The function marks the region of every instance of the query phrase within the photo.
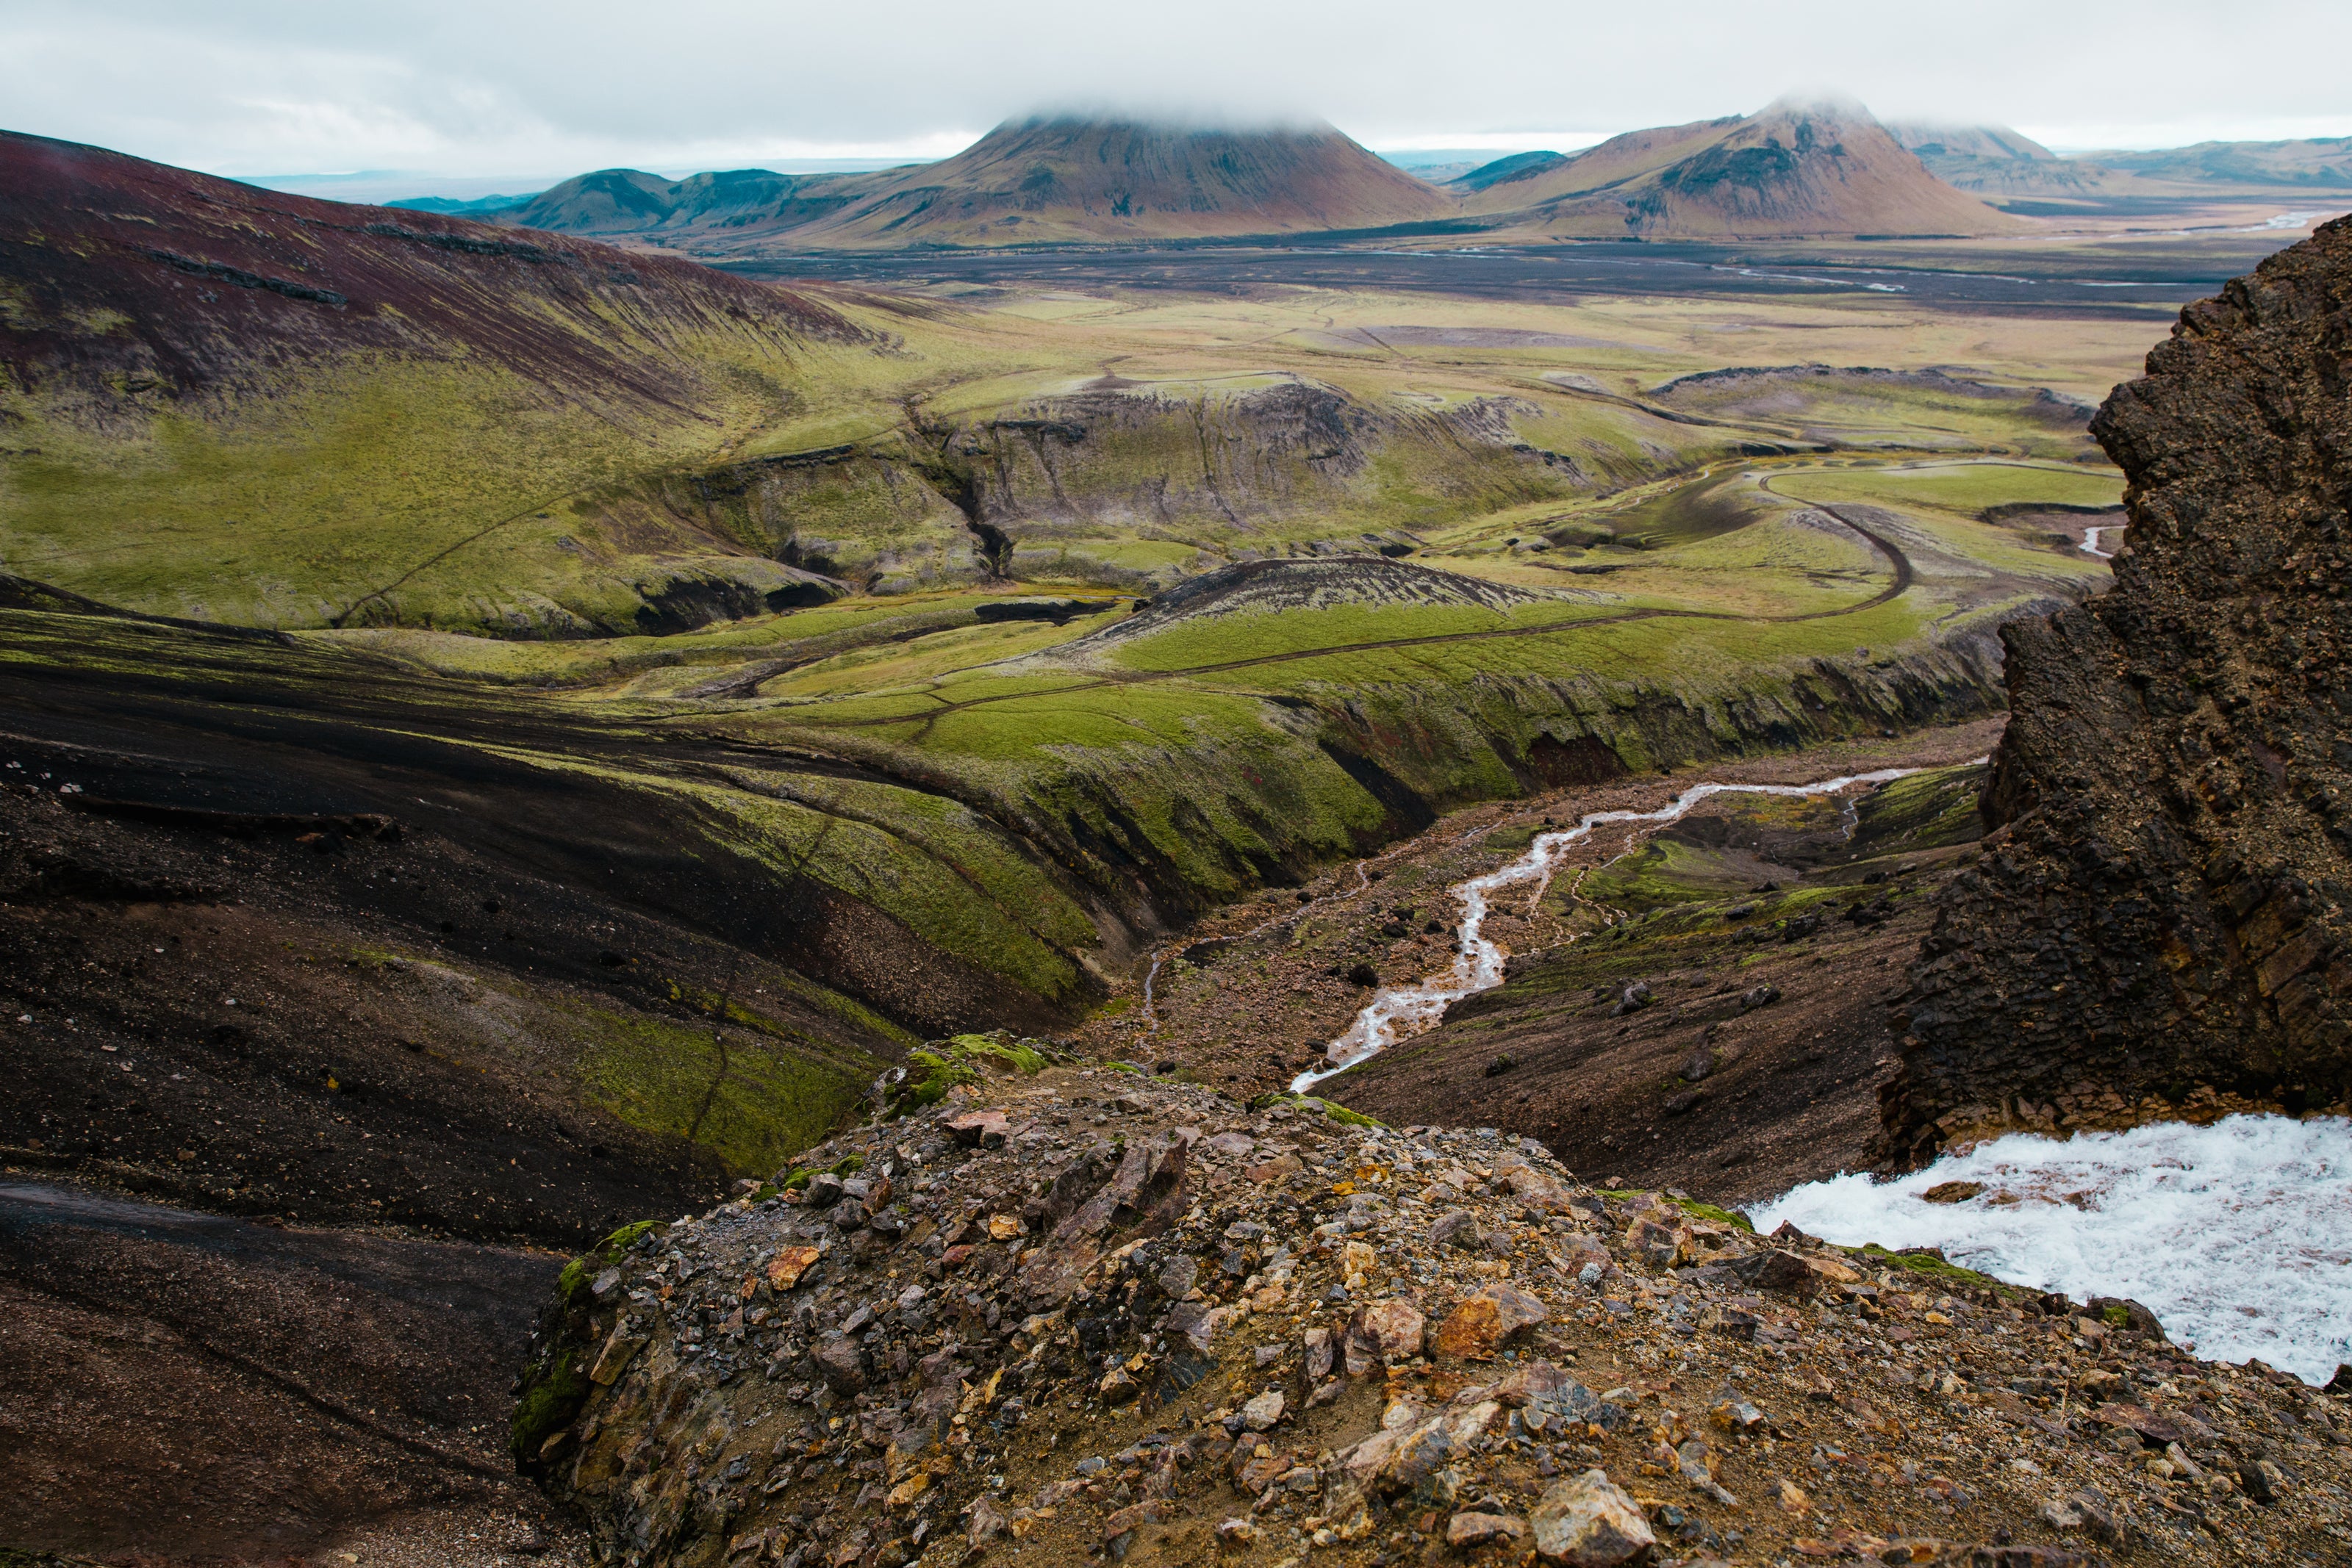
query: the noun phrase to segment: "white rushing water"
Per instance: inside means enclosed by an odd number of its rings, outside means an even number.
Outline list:
[[[2100,549],[2102,534],[2124,532],[2125,524],[2085,528],[2084,536],[2077,549],[2102,560],[2114,559],[2114,552]]]
[[[2317,1385],[2352,1358],[2352,1120],[2236,1115],[2207,1127],[2174,1123],[2060,1139],[2009,1134],[1891,1182],[1848,1175],[1803,1186],[1748,1213],[1760,1232],[1786,1221],[1839,1245],[1936,1246],[1952,1261],[2018,1284],[2085,1300],[2098,1295],[2134,1299],[2154,1311],[2170,1336],[2208,1359],[2241,1362],[2253,1356]],[[1927,1203],[1921,1195],[1942,1183],[1983,1183],[1982,1194],[1956,1204]]]
[[[1517,860],[1452,889],[1463,906],[1456,953],[1448,969],[1408,986],[1380,989],[1343,1033],[1326,1049],[1329,1068],[1300,1073],[1292,1082],[1293,1092],[1305,1092],[1317,1082],[1435,1024],[1452,1002],[1500,984],[1507,952],[1482,934],[1491,895],[1507,887],[1534,883],[1530,903],[1539,897],[1566,852],[1602,826],[1619,823],[1663,825],[1675,821],[1706,799],[1727,792],[1793,797],[1830,795],[1857,785],[1883,783],[1917,772],[1918,768],[1888,768],[1798,785],[1701,783],[1687,789],[1657,811],[1609,810],[1586,814],[1574,827],[1539,834]]]

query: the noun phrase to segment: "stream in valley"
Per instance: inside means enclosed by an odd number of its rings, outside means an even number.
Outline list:
[[[1840,1245],[1937,1246],[1954,1262],[2036,1290],[2137,1300],[2155,1312],[2175,1340],[2207,1359],[2259,1359],[2319,1385],[2352,1358],[2352,1123],[2339,1117],[2233,1116],[2210,1127],[2175,1123],[2058,1139],[2022,1134],[2002,1137],[1892,1182],[1849,1174],[1800,1186],[1750,1212],[1759,1232],[1787,1221]],[[1508,892],[1538,901],[1570,852],[1605,826],[1664,827],[1718,793],[1847,797],[1848,832],[1864,788],[1907,776],[1919,768],[1892,768],[1794,785],[1696,783],[1657,810],[1591,811],[1569,828],[1539,834],[1518,858],[1448,890],[1460,902],[1459,943],[1450,967],[1409,984],[1381,988],[1326,1051],[1328,1065],[1297,1075],[1291,1087],[1298,1092],[1437,1024],[1452,1003],[1502,983],[1508,951],[1483,933],[1489,910]],[[1958,1201],[1928,1202],[1925,1193],[1957,1181],[1979,1189]]]
[[[1448,969],[1405,986],[1381,988],[1325,1052],[1330,1066],[1300,1073],[1290,1085],[1297,1092],[1434,1025],[1453,1002],[1501,984],[1508,952],[1482,933],[1492,896],[1506,888],[1533,883],[1529,904],[1540,898],[1566,852],[1590,837],[1600,827],[1621,823],[1662,826],[1676,821],[1708,798],[1727,792],[1793,797],[1833,795],[1859,785],[1875,785],[1911,775],[1920,768],[1891,768],[1796,785],[1702,782],[1686,789],[1657,811],[1608,810],[1588,813],[1572,827],[1539,834],[1522,855],[1504,866],[1455,885],[1450,892],[1463,905],[1456,952]]]

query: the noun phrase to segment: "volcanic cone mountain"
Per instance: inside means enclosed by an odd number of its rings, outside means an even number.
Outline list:
[[[2352,361],[2352,221],[2337,221],[2184,313],[2170,340],[2149,354],[2147,375],[2113,393],[2092,429],[2127,476],[2131,548],[2116,562],[2116,591],[2074,609],[2004,628],[2011,721],[1983,801],[1997,849],[1954,889],[1915,970],[1903,1071],[1884,1099],[1896,1152],[1918,1156],[1985,1128],[2163,1114],[2231,1093],[2298,1110],[2340,1102],[2352,1082],[2352,748],[2344,738],[2352,704],[2352,617],[2341,599],[2352,476],[2344,368]]]
[[[1942,183],[1859,104],[1781,99],[1756,114],[1627,133],[1528,178],[1504,181],[1469,197],[1468,211],[1497,214],[1511,232],[1542,235],[1712,239],[1997,234],[2026,226]]]
[[[897,248],[915,246],[1168,239],[1372,228],[1454,215],[1454,204],[1439,190],[1389,164],[1329,126],[1221,129],[1058,117],[1005,122],[964,152],[940,162],[841,179],[789,199],[768,224],[751,220],[737,226],[749,238],[792,230],[794,244]],[[810,221],[809,207],[818,196],[843,203],[832,214]]]

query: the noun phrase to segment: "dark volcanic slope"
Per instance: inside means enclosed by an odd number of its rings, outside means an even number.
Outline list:
[[[512,1366],[527,1348],[533,1303],[556,1277],[558,1259],[481,1247],[270,1227],[92,1195],[69,1186],[0,1181],[0,1542],[19,1550],[103,1554],[110,1561],[281,1562],[339,1540],[355,1521],[415,1505],[463,1511],[470,1524],[483,1501],[517,1506],[501,1451]]]
[[[724,756],[499,700],[460,700],[365,659],[99,619],[0,611],[0,638],[48,669],[0,663],[0,1159],[63,1170],[232,1212],[367,1221],[568,1244],[647,1212],[667,1212],[821,1135],[906,1037],[845,993],[934,1034],[971,1016],[1022,1021],[1039,1010],[839,890],[773,867],[660,778],[701,777]]]
[[[679,332],[783,341],[800,335],[850,336],[855,329],[833,312],[791,293],[728,277],[679,259],[622,253],[589,241],[530,236],[434,214],[344,204],[270,192],[90,147],[0,132],[0,290],[10,303],[0,318],[0,361],[20,386],[112,375],[130,392],[184,392],[338,353],[366,350],[486,361],[555,384],[592,383],[615,394],[675,404],[692,390],[650,345]]]
[[[2352,487],[2352,221],[2337,221],[2184,313],[2170,340],[2149,355],[2147,377],[2116,390],[2092,428],[2129,477],[2130,549],[2116,562],[2116,590],[2082,607],[2004,629],[2012,719],[1985,803],[2001,845],[1956,885],[1917,967],[1903,1073],[1886,1109],[1897,1151],[1919,1156],[1975,1128],[2085,1114],[2157,1092],[2176,1101],[2206,1087],[2307,1107],[2339,1102],[2352,1086],[2352,617],[2342,600]]]

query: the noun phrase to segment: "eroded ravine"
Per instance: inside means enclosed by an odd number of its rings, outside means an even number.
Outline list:
[[[1623,822],[1652,830],[1677,821],[1702,802],[1718,794],[1742,793],[1788,797],[1836,796],[1859,785],[1878,785],[1921,771],[1917,767],[1896,767],[1843,775],[1800,785],[1706,781],[1691,786],[1656,810],[1612,810],[1585,813],[1573,827],[1538,834],[1522,855],[1503,866],[1456,884],[1447,892],[1463,905],[1454,956],[1446,969],[1406,986],[1380,988],[1344,1031],[1326,1047],[1327,1067],[1299,1073],[1291,1082],[1293,1091],[1304,1092],[1318,1082],[1359,1064],[1401,1040],[1435,1026],[1451,1004],[1501,983],[1509,952],[1483,933],[1493,894],[1507,887],[1534,883],[1533,899],[1539,899],[1568,852],[1602,826]]]

